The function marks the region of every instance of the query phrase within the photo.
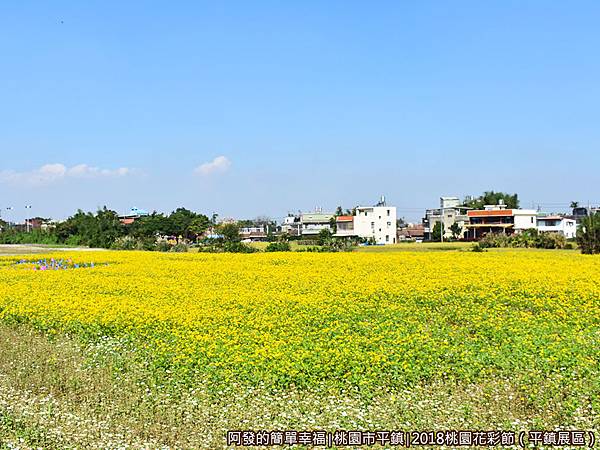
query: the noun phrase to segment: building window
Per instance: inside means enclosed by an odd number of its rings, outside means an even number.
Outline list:
[[[390,227],[391,226],[391,222],[387,222],[387,226]]]
[[[388,208],[387,212],[387,216],[390,216],[390,211]]]
[[[375,224],[374,222],[371,222],[371,228],[374,228]]]
[[[389,235],[386,235],[385,239],[387,243],[388,241],[389,243]]]
[[[534,223],[534,219],[535,218],[531,217],[531,223]]]

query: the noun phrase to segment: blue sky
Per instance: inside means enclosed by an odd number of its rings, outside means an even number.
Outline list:
[[[559,209],[572,200],[600,202],[600,57],[600,2],[517,1],[487,2],[476,1],[368,2],[339,1],[173,2],[132,2],[19,1],[0,4],[0,207],[13,206],[9,219],[23,218],[30,203],[34,214],[62,219],[79,207],[88,211],[104,205],[122,212],[133,206],[167,212],[181,205],[202,212],[242,218],[266,214],[278,218],[290,211],[374,203],[382,193],[399,209],[399,215],[416,221],[424,208],[437,206],[439,196],[477,194],[489,189],[519,192],[524,207],[540,203],[545,210]]]

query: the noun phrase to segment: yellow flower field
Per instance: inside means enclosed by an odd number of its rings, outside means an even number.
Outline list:
[[[597,375],[600,362],[600,259],[572,253],[514,251],[493,253],[454,252],[450,253],[325,254],[301,253],[236,255],[222,254],[167,254],[136,252],[106,252],[45,255],[85,263],[95,262],[95,267],[69,270],[32,270],[32,264],[15,264],[21,257],[0,259],[0,317],[7,322],[29,322],[49,332],[70,332],[92,341],[104,335],[120,337],[149,360],[153,371],[169,371],[182,379],[202,377],[218,384],[231,381],[276,386],[330,384],[334,386],[399,386],[419,380],[449,379],[466,380],[522,372],[534,378],[562,370],[576,377]]]

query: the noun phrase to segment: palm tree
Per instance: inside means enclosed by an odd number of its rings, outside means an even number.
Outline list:
[[[570,208],[572,209],[580,207],[579,206],[579,202],[577,201],[572,201],[570,204]]]

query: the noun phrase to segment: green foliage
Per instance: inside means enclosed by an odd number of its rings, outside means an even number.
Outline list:
[[[217,233],[223,236],[222,239],[225,243],[238,242],[241,240],[239,232],[240,228],[238,223],[228,223],[217,226]]]
[[[471,249],[472,252],[487,252],[487,249],[478,243],[477,243],[473,245]]]
[[[207,216],[195,213],[184,208],[179,208],[168,216],[154,212],[150,215],[138,218],[131,224],[123,225],[120,221],[117,213],[105,207],[94,213],[79,210],[65,221],[58,224],[55,229],[45,231],[39,230],[33,230],[28,233],[0,226],[0,243],[22,244],[27,243],[46,244],[53,245],[60,244],[72,246],[83,246],[129,250],[156,250],[157,240],[160,236],[169,235],[180,236],[187,241],[194,239],[208,229],[210,222]]]
[[[54,245],[58,243],[58,237],[53,231],[45,231],[36,229],[29,232],[17,231],[13,229],[8,229],[1,233],[0,234],[0,244],[35,244]]]
[[[171,247],[170,251],[178,253],[187,252],[189,251],[189,249],[188,245],[182,243],[178,243]]]
[[[480,248],[500,248],[504,247],[521,248],[559,249],[565,249],[567,246],[566,238],[561,234],[557,233],[548,233],[540,232],[536,229],[527,229],[521,233],[513,235],[506,235],[498,233],[489,233],[479,241]]]
[[[436,222],[434,225],[432,232],[432,240],[435,241],[441,241],[443,226],[444,225],[440,222]]]
[[[76,214],[65,221],[57,225],[56,230],[56,234],[59,242],[66,242],[73,236],[77,236],[75,240],[80,245],[86,245],[92,247],[107,248],[111,248],[116,239],[126,234],[126,230],[119,220],[117,213],[105,207],[94,214],[90,212],[85,213],[79,209]]]
[[[264,251],[267,252],[280,252],[285,251],[283,252],[291,251],[291,247],[289,243],[287,242],[273,242],[268,244]]]
[[[111,249],[118,250],[133,250],[137,249],[138,244],[138,240],[132,236],[123,236],[116,239],[111,245]]]
[[[330,218],[329,224],[333,234],[337,233],[337,222],[335,217],[331,217],[333,218]]]
[[[225,242],[222,248],[224,252],[237,253],[253,253],[259,251],[256,248],[246,244],[238,241],[239,242]]]
[[[317,241],[318,245],[324,245],[332,239],[332,234],[331,230],[327,228],[322,228],[324,229],[321,229],[318,235]]]
[[[461,236],[462,231],[462,227],[456,222],[454,222],[449,228],[450,232],[451,231],[453,239],[459,239]]]
[[[172,246],[166,241],[159,241],[156,245],[156,250],[162,252],[169,252]]]
[[[578,229],[577,236],[577,242],[581,248],[581,252],[585,254],[600,254],[600,213],[595,213],[595,214],[584,217]]]
[[[355,247],[353,241],[349,239],[343,238],[333,238],[325,243],[322,247],[322,251],[332,252],[347,251],[353,251]]]
[[[519,201],[517,193],[511,195],[511,194],[500,192],[496,192],[492,191],[485,191],[482,195],[477,198],[471,199],[465,199],[464,204],[468,207],[476,209],[483,209],[484,205],[495,205],[499,204],[500,200],[503,200],[505,205],[510,209],[515,209],[519,208]]]

